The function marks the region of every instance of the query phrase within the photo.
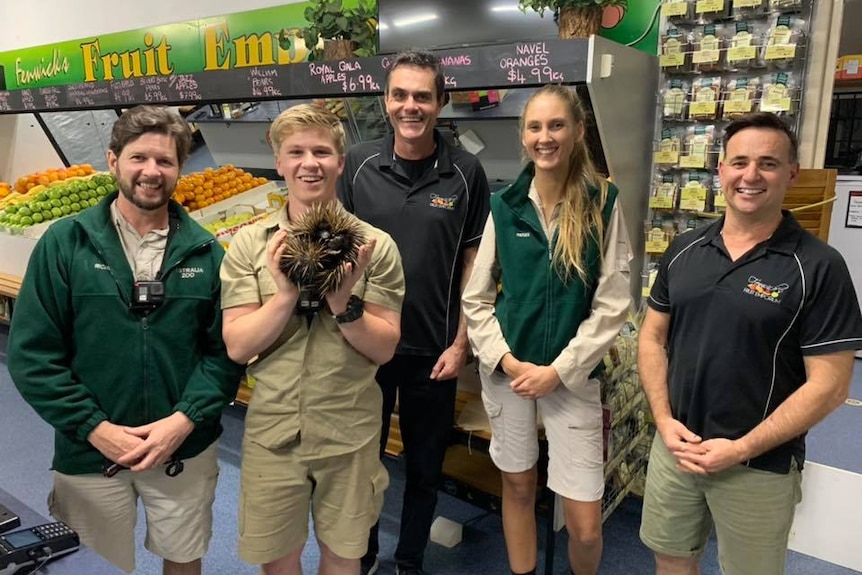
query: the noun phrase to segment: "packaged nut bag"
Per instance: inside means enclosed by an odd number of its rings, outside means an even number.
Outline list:
[[[687,34],[682,30],[675,28],[668,28],[661,38],[661,47],[660,64],[663,70],[667,72],[686,72],[691,70],[691,57],[690,40]]]
[[[744,70],[757,67],[765,67],[763,48],[767,30],[767,23],[745,22],[740,21],[728,25],[727,33],[729,37],[727,55],[727,64],[730,69],[739,70]]]
[[[739,77],[729,79],[726,83],[726,87],[722,109],[722,119],[728,120],[732,120],[742,116],[755,110],[757,104],[760,100],[760,88],[761,82],[759,77],[755,76],[751,77]]]
[[[693,69],[698,72],[711,72],[723,70],[725,61],[727,42],[722,26],[715,24],[707,24],[695,28],[691,34],[692,58]]]

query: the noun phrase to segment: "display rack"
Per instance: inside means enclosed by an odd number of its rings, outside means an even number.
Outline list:
[[[752,111],[769,111],[782,115],[797,133],[801,124],[811,18],[813,13],[811,0],[666,0],[662,5],[662,32],[660,44],[661,90],[658,98],[661,122],[653,149],[654,170],[649,205],[651,213],[644,230],[648,269],[652,266],[677,234],[712,221],[712,214],[720,214],[726,205],[717,176],[724,127],[735,118]]]

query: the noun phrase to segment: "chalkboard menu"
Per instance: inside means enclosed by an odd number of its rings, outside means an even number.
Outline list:
[[[383,89],[385,71],[393,56],[376,56],[368,58],[275,65],[167,76],[156,76],[18,90],[0,90],[0,113],[124,107],[147,103],[183,105],[191,103],[258,100],[381,94]],[[435,51],[444,64],[447,90],[540,86],[549,83],[576,84],[586,82],[589,39],[549,40]]]

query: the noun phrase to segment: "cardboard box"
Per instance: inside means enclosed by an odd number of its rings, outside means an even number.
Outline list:
[[[835,78],[842,80],[862,80],[862,54],[856,54],[854,55],[846,55],[839,58]]]

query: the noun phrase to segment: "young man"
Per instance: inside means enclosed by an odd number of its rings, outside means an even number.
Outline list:
[[[256,383],[247,415],[242,458],[240,508],[240,556],[247,561],[261,564],[266,575],[301,574],[301,553],[308,534],[308,514],[311,509],[320,550],[320,574],[353,575],[359,571],[359,558],[365,553],[368,533],[380,513],[388,476],[378,457],[381,394],[373,379],[378,366],[391,358],[400,335],[400,309],[405,287],[397,246],[388,235],[345,213],[360,226],[367,242],[360,248],[356,265],[344,264],[344,278],[336,290],[325,294],[325,306],[311,316],[297,313],[299,290],[278,267],[285,248],[282,241],[311,206],[336,202],[335,187],[344,165],[344,131],[338,118],[321,107],[301,104],[284,111],[269,129],[278,171],[289,188],[287,207],[265,220],[242,229],[233,240],[221,271],[224,338],[231,358],[247,366]]]
[[[453,424],[457,376],[469,352],[465,323],[460,314],[460,293],[470,274],[489,209],[489,190],[485,173],[475,156],[452,146],[435,129],[436,120],[445,102],[445,79],[439,59],[427,51],[411,51],[396,55],[386,75],[385,106],[394,134],[380,141],[355,146],[348,152],[345,171],[339,183],[339,196],[348,211],[393,235],[403,257],[407,290],[403,314],[402,337],[394,358],[378,370],[377,379],[384,395],[381,457],[387,440],[391,415],[398,396],[400,426],[406,464],[406,480],[398,546],[395,553],[398,574],[420,574],[442,475],[442,464]],[[369,575],[377,571],[378,540],[376,527],[369,540],[368,553],[363,559],[363,575]]]
[[[842,403],[848,394],[855,350],[862,348],[862,316],[846,265],[836,251],[802,229],[790,213],[781,210],[785,194],[799,173],[796,137],[778,116],[757,112],[730,123],[724,135],[725,156],[718,170],[728,207],[725,216],[714,224],[680,236],[666,252],[648,302],[649,306],[639,339],[639,373],[658,428],[650,456],[641,532],[642,541],[656,553],[657,574],[698,574],[698,561],[714,522],[722,571],[728,575],[783,574],[788,535],[800,496],[805,432]]]
[[[8,366],[15,385],[40,416],[55,428],[54,488],[48,503],[51,513],[78,532],[83,542],[127,572],[135,570],[134,534],[139,497],[147,511],[147,549],[164,558],[164,574],[199,574],[211,533],[213,500],[218,472],[217,447],[222,409],[235,397],[242,368],[228,359],[221,336],[219,268],[224,249],[170,198],[190,148],[191,132],[186,122],[165,108],[140,105],[125,112],[115,123],[106,159],[120,189],[96,206],[70,218],[53,223],[39,241],[29,261],[10,331]]]

